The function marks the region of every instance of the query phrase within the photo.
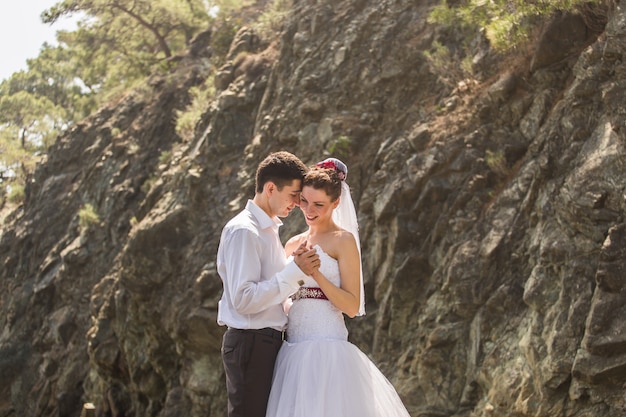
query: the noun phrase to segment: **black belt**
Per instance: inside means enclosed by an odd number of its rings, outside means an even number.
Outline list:
[[[229,330],[240,332],[251,332],[268,336],[278,340],[285,340],[284,335],[285,331],[280,331],[272,328],[252,329],[241,329],[229,328]]]

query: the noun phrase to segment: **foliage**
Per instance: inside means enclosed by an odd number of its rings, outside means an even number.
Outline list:
[[[26,91],[21,91],[11,95],[0,94],[0,183],[17,181],[23,183],[36,164],[37,156],[53,138],[60,128],[62,110],[44,97],[38,97]]]
[[[352,141],[349,137],[344,135],[340,135],[340,136],[332,140],[329,146],[328,150],[328,154],[340,158],[340,159],[349,156],[350,152],[350,149]]]
[[[78,14],[84,16],[78,30],[60,35],[60,40],[67,45],[77,58],[84,62],[89,62],[92,68],[84,68],[83,75],[85,85],[98,87],[105,90],[121,85],[131,85],[135,79],[147,76],[155,64],[185,49],[194,35],[209,26],[210,17],[203,0],[63,0],[44,12],[41,17],[45,23],[52,23],[63,16]]]
[[[264,12],[259,18],[254,27],[262,38],[271,38],[273,33],[279,32],[282,26],[282,24],[288,13],[293,3],[293,0],[273,0]]]
[[[507,165],[504,153],[500,150],[495,151],[487,150],[485,157],[485,161],[492,172],[501,177],[506,177],[509,173],[510,169]]]
[[[237,11],[254,4],[256,0],[212,0],[214,1],[209,0],[208,3],[211,8],[215,10],[219,10],[219,13],[223,15],[230,15]]]
[[[91,226],[99,223],[100,219],[99,216],[91,204],[87,203],[80,209],[78,213],[79,221],[79,225],[81,232],[87,230]]]
[[[76,121],[84,118],[114,94],[119,94],[150,74],[154,64],[183,50],[196,32],[208,28],[210,18],[202,0],[62,0],[42,14],[42,21],[52,24],[62,16],[78,14],[81,18],[76,31],[61,31],[57,33],[58,46],[44,44],[36,58],[27,60],[28,70],[17,72],[0,84],[0,182],[23,181],[32,170],[38,159],[61,132]]]
[[[163,165],[166,165],[170,163],[172,158],[172,152],[168,150],[165,150],[161,152],[158,159],[159,163]]]
[[[190,89],[191,102],[186,109],[177,112],[176,132],[184,141],[188,141],[192,139],[195,133],[195,129],[202,116],[206,111],[215,95],[216,91],[214,84],[214,77],[210,76],[202,85]]]
[[[450,49],[438,41],[433,41],[433,51],[424,51],[423,54],[432,69],[432,73],[437,75],[442,83],[450,87],[454,87],[459,79],[460,80],[471,74],[471,62],[469,62],[469,57],[462,61],[461,65],[458,64],[458,58],[454,56]]]
[[[4,131],[12,131],[21,144],[22,149],[36,149],[42,146],[45,146],[51,142],[51,136],[62,127],[65,113],[64,109],[50,101],[47,97],[37,95],[23,90],[13,94],[0,96],[0,124],[5,127]]]
[[[47,98],[55,106],[63,109],[65,121],[71,121],[80,120],[94,110],[95,104],[93,97],[94,91],[85,84],[80,77],[80,68],[92,67],[74,59],[70,50],[63,46],[53,46],[45,43],[42,47],[39,54],[36,58],[27,60],[28,71],[18,71],[0,85],[0,95],[5,96],[15,94],[21,91],[26,91],[35,96]]]
[[[14,184],[10,186],[10,190],[7,197],[8,201],[14,204],[19,204],[23,202],[25,198],[25,192],[24,187],[22,184],[14,183]]]
[[[443,0],[442,4],[434,8],[429,17],[429,22],[464,28],[478,28],[483,31],[493,47],[499,50],[511,49],[525,40],[538,17],[547,16],[558,10],[563,11],[573,11],[584,5],[592,3],[600,3],[600,0],[466,0],[454,1],[454,5],[450,4],[447,0]]]
[[[226,16],[218,17],[214,23],[213,28],[211,43],[213,54],[213,60],[217,68],[222,65],[229,51],[232,42],[237,32],[237,22]]]
[[[148,194],[152,188],[156,183],[158,181],[158,177],[156,176],[151,176],[142,184],[140,188],[141,190],[144,194]]]
[[[213,70],[222,64],[241,21],[253,15],[257,2],[253,0],[59,0],[56,4],[42,13],[42,21],[51,25],[64,16],[78,17],[77,30],[57,32],[58,45],[44,44],[36,58],[27,61],[28,70],[16,72],[9,78],[0,82],[0,184],[5,190],[9,183],[23,183],[52,142],[68,127],[90,114],[104,103],[120,96],[131,89],[140,90],[148,76],[156,71],[169,72],[179,61],[173,58],[186,50],[194,36],[211,28],[211,61]],[[205,85],[192,91],[192,104],[183,112],[179,113],[178,130],[181,136],[188,139],[192,137],[195,125],[215,94],[212,78]],[[287,0],[273,0],[271,8],[274,15]]]
[[[54,65],[44,58],[29,61],[32,68],[30,72],[21,71],[14,74],[11,78],[0,83],[0,183],[13,182],[24,182],[27,176],[33,169],[38,159],[66,126],[73,117],[82,117],[82,114],[74,114],[72,109],[79,113],[83,107],[76,103],[80,102],[74,91],[62,87],[61,74],[63,63],[58,64],[58,69],[54,71]],[[43,56],[52,50],[45,45],[42,51]]]
[[[28,151],[20,146],[18,142],[4,137],[5,132],[0,130],[0,183],[4,184],[13,182],[24,183],[29,172],[32,172],[37,160],[36,154]]]

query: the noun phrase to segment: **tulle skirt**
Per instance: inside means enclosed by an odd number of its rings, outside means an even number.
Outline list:
[[[353,344],[342,340],[314,340],[295,343],[284,342],[279,353],[275,367],[273,382],[266,415],[268,417],[410,417],[393,386],[368,357]]]

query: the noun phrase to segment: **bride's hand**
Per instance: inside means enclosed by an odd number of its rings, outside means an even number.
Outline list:
[[[307,275],[311,275],[318,270],[320,263],[319,257],[315,249],[306,247],[306,240],[293,252],[294,261],[299,268]]]
[[[292,253],[291,255],[294,257],[300,255],[308,250],[306,246],[307,245],[307,241],[306,240],[298,246]]]

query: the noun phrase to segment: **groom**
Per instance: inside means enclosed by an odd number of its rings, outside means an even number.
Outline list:
[[[302,244],[291,262],[287,260],[279,237],[280,217],[286,217],[299,203],[302,179],[308,169],[298,158],[290,153],[282,151],[270,154],[259,164],[256,174],[256,190],[254,198],[248,201],[245,209],[229,221],[222,231],[217,256],[217,269],[223,283],[223,294],[218,306],[218,324],[228,327],[223,337],[222,352],[228,395],[228,417],[265,417],[276,357],[282,344],[287,318],[281,303],[299,288],[305,277],[319,267],[319,259],[314,250],[308,250]]]

